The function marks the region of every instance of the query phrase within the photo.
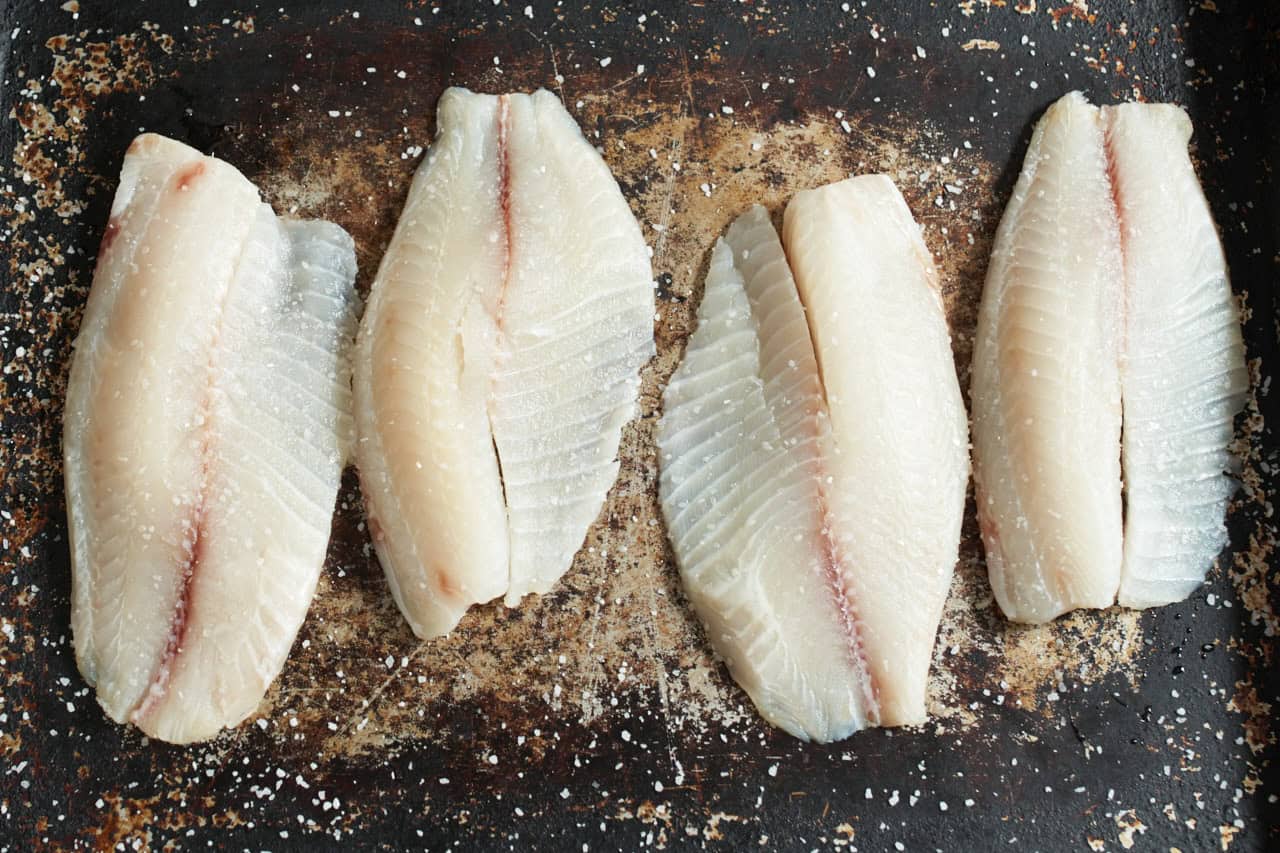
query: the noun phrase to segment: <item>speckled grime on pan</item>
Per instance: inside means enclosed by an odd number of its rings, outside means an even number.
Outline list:
[[[75,6],[18,1],[0,11],[3,45],[0,206],[9,282],[3,291],[0,555],[0,849],[213,846],[279,850],[344,845],[363,849],[686,848],[982,849],[995,843],[1048,849],[1263,849],[1277,840],[1263,816],[1277,792],[1271,706],[1277,701],[1273,499],[1278,464],[1269,381],[1276,356],[1274,158],[1261,116],[1275,105],[1276,16],[1170,3],[991,3],[799,5],[712,3],[671,13],[614,4],[485,4],[446,9],[420,3],[190,4]],[[354,475],[345,478],[322,586],[282,676],[247,725],[199,748],[173,749],[107,723],[75,668],[67,625],[69,581],[58,447],[64,374],[122,150],[141,128],[178,136],[243,168],[281,212],[334,219],[355,236],[366,290],[434,125],[434,102],[449,83],[491,91],[545,86],[558,92],[615,172],[655,253],[657,357],[644,372],[640,417],[624,432],[621,476],[571,571],[553,593],[511,612],[497,604],[475,609],[450,638],[421,644],[397,613],[367,540]],[[653,434],[661,393],[690,333],[711,243],[746,205],[760,200],[777,214],[794,191],[862,171],[888,171],[901,186],[938,260],[963,388],[990,241],[1038,111],[1071,86],[1102,100],[1175,98],[1193,110],[1198,161],[1246,304],[1255,397],[1240,438],[1246,488],[1231,511],[1233,551],[1193,600],[1155,613],[1080,612],[1047,627],[1010,627],[992,602],[970,505],[959,564],[935,654],[929,723],[917,730],[865,732],[837,745],[807,746],[766,728],[711,654],[682,596],[656,509]]]

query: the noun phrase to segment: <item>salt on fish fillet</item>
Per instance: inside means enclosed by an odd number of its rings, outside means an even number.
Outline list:
[[[708,638],[766,720],[800,738],[830,742],[866,726],[878,711],[845,589],[846,561],[831,536],[826,460],[831,456],[830,424],[809,331],[781,244],[765,210],[757,205],[742,215],[715,245],[698,314],[698,325],[664,394],[664,413],[658,425],[661,506],[687,594],[707,628]]]
[[[840,739],[868,725],[901,725],[924,720],[927,672],[941,610],[955,562],[968,472],[966,425],[933,263],[907,207],[889,179],[870,175],[797,195],[785,214],[787,256],[763,207],[744,212],[714,249],[696,330],[664,396],[664,414],[659,424],[660,500],[686,589],[716,649],[767,720],[799,737],[822,741]]]
[[[1198,587],[1227,538],[1222,516],[1235,485],[1230,444],[1248,384],[1239,320],[1220,243],[1186,148],[1192,131],[1187,115],[1173,105],[1133,104],[1098,109],[1074,92],[1052,105],[1036,127],[1021,175],[998,231],[981,308],[973,365],[975,464],[979,514],[993,590],[1005,614],[1016,621],[1043,622],[1078,607],[1149,607],[1183,599]]]
[[[471,605],[502,596],[513,607],[526,593],[545,593],[568,569],[619,470],[617,454],[622,427],[635,413],[640,368],[652,355],[653,289],[647,246],[608,168],[554,95],[546,92],[492,96],[453,87],[439,101],[437,134],[413,182],[396,230],[375,280],[358,339],[354,369],[358,440],[356,454],[372,537],[395,599],[415,633],[425,638],[448,633]]]
[[[837,545],[849,560],[846,588],[856,608],[863,651],[880,706],[879,725],[923,723],[926,715],[926,682],[937,630],[957,559],[969,472],[968,420],[959,387],[936,267],[910,210],[890,177],[868,174],[797,194],[786,208],[783,237],[812,335],[836,444],[828,466],[834,485],[831,501]]]
[[[1234,417],[1243,407],[1249,384],[1238,313],[1217,231],[1187,151],[1192,127],[1185,112],[1173,105],[1132,103],[1102,109],[1122,237],[1126,312],[1126,341],[1121,376],[1123,404],[1123,469],[1125,485],[1124,557],[1117,602],[1127,607],[1152,607],[1184,599],[1203,583],[1205,573],[1228,540],[1224,520],[1227,503],[1239,483],[1227,473],[1239,467],[1228,449],[1234,434]]]
[[[1007,617],[1018,622],[1044,622],[1078,607],[1106,607],[1113,602],[1120,578],[1122,555],[1120,449],[1121,409],[1120,361],[1123,269],[1120,230],[1112,198],[1101,114],[1077,92],[1056,101],[1035,127],[1021,174],[997,231],[979,313],[972,372],[974,463],[977,507],[993,593]]]
[[[326,550],[334,501],[351,436],[348,357],[357,315],[354,248],[350,236],[332,223],[279,220],[234,167],[160,135],[143,134],[128,148],[72,362],[64,420],[65,477],[73,564],[72,624],[78,664],[112,720],[135,723],[151,737],[182,743],[208,738],[250,715],[283,665],[315,590]]]

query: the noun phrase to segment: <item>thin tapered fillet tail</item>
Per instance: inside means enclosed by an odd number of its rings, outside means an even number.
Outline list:
[[[634,414],[641,367],[652,354],[653,289],[647,251],[638,227],[609,170],[557,99],[548,92],[491,96],[450,88],[440,100],[437,136],[416,176],[393,238],[375,281],[359,337],[354,373],[358,435],[356,452],[373,538],[396,599],[415,633],[427,638],[451,631],[468,607],[505,594],[509,606],[529,592],[545,592],[567,571],[616,476],[621,428]]]
[[[956,563],[969,473],[968,422],[957,379],[948,328],[933,259],[902,196],[888,176],[868,174],[795,195],[784,217],[784,244],[805,310],[830,418],[831,447],[825,465],[830,484],[827,494],[835,552],[840,553],[841,587],[856,613],[862,654],[877,697],[880,725],[916,724],[925,721],[928,672],[941,615]]]
[[[1035,127],[1020,175],[997,232],[980,307],[972,370],[974,466],[978,511],[993,592],[1005,615],[1017,622],[1044,622],[1074,608],[1110,606],[1120,581],[1122,555],[1120,451],[1121,416],[1120,355],[1123,326],[1123,270],[1120,229],[1113,200],[1101,114],[1078,93],[1070,93],[1051,106]]]
[[[1126,343],[1122,374],[1124,420],[1123,461],[1125,488],[1124,560],[1117,601],[1128,607],[1149,607],[1182,600],[1200,586],[1210,565],[1226,543],[1225,509],[1238,483],[1229,475],[1238,465],[1229,452],[1234,418],[1245,402],[1248,384],[1238,310],[1232,294],[1221,244],[1187,150],[1192,124],[1180,107],[1162,104],[1127,104],[1102,110],[1123,242],[1126,313]]]
[[[78,664],[110,717],[134,722],[150,735],[179,743],[206,738],[249,715],[281,668],[313,593],[323,560],[350,425],[346,360],[356,316],[353,245],[344,231],[326,223],[280,223],[233,167],[163,137],[144,135],[128,151],[72,364],[65,419],[64,448],[73,562],[73,626]]]
[[[737,220],[713,252],[696,329],[664,395],[664,413],[657,428],[660,468],[659,497],[686,591],[707,628],[707,636],[765,719],[798,737],[824,742],[841,738],[878,720],[875,692],[863,658],[857,609],[845,586],[847,557],[836,548],[827,500],[830,427],[808,327],[782,247],[764,208],[754,207]]]

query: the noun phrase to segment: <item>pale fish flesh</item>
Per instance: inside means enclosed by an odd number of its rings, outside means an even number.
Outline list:
[[[888,178],[870,175],[800,194],[788,208],[785,221],[790,267],[765,209],[756,206],[742,215],[715,247],[694,335],[666,392],[659,430],[660,499],[686,590],[708,628],[709,638],[765,718],[796,736],[827,742],[867,726],[923,722],[928,668],[941,611],[955,562],[968,472],[966,423],[933,263],[907,207]]]
[[[640,369],[653,353],[654,294],[648,252],[637,224],[608,167],[552,93],[482,95],[454,87],[438,103],[438,133],[414,179],[396,230],[377,274],[358,338],[354,368],[358,439],[356,456],[372,537],[395,599],[415,633],[426,638],[450,632],[470,605],[502,596],[513,607],[526,593],[545,593],[567,571],[617,474],[620,431],[636,410]]]
[[[1120,350],[1122,326],[1122,262],[1119,225],[1113,203],[1100,113],[1076,92],[1053,104],[1035,128],[1021,173],[997,231],[979,314],[972,373],[974,464],[977,507],[993,594],[1007,617],[1018,622],[1044,622],[1077,607],[1105,607],[1114,601],[1122,563]]]
[[[997,234],[980,313],[973,367],[975,462],[978,508],[993,590],[1005,614],[1016,621],[1041,622],[1078,607],[1153,606],[1183,599],[1196,588],[1226,541],[1223,513],[1236,484],[1230,476],[1233,418],[1242,406],[1248,384],[1237,312],[1220,243],[1186,149],[1192,126],[1175,106],[1134,104],[1098,109],[1073,92],[1050,107],[1035,129],[1024,167]]]
[[[351,434],[348,358],[357,319],[354,246],[349,236],[333,223],[278,220],[250,182],[231,166],[164,137],[148,134],[136,138],[126,155],[72,362],[64,421],[65,478],[73,562],[72,624],[78,665],[112,720],[134,723],[150,736],[178,743],[207,738],[249,716],[281,669],[315,591],[329,539],[332,511]]]
[[[1186,113],[1171,104],[1133,104],[1102,108],[1121,229],[1125,271],[1126,333],[1122,365],[1123,435],[1122,463],[1125,488],[1124,556],[1117,603],[1141,609],[1184,599],[1200,586],[1210,565],[1226,544],[1225,509],[1239,482],[1227,474],[1239,465],[1228,449],[1234,434],[1234,418],[1243,406],[1249,384],[1237,306],[1232,294],[1221,244],[1187,150],[1192,128]]]

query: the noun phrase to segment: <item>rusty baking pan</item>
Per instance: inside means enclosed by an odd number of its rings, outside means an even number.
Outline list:
[[[1275,525],[1277,304],[1280,9],[1273,4],[968,0],[805,4],[429,3],[40,2],[0,3],[0,256],[3,260],[0,456],[0,849],[597,849],[1118,850],[1265,850],[1279,845],[1274,707],[1280,702]],[[434,123],[434,102],[451,83],[491,91],[547,86],[559,94],[614,170],[656,254],[658,356],[645,371],[640,416],[625,432],[620,479],[570,572],[553,593],[516,610],[477,608],[447,640],[419,643],[393,605],[363,526],[355,476],[347,474],[321,588],[281,678],[246,725],[193,749],[155,743],[107,721],[75,667],[69,628],[70,572],[60,466],[61,404],[70,354],[121,157],[140,129],[166,133],[233,162],[259,184],[278,211],[333,219],[355,235],[366,290]],[[1156,611],[1081,612],[1034,629],[1006,624],[992,600],[971,510],[934,660],[930,722],[916,730],[868,730],[834,745],[809,745],[766,727],[711,653],[683,597],[656,510],[653,430],[663,386],[684,347],[713,239],[751,201],[778,209],[794,191],[861,171],[887,171],[898,181],[940,263],[963,387],[986,257],[1036,116],[1072,87],[1101,103],[1137,98],[1180,102],[1195,119],[1195,155],[1243,304],[1253,393],[1238,430],[1244,485],[1230,511],[1231,548],[1191,600]]]

